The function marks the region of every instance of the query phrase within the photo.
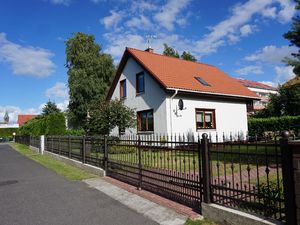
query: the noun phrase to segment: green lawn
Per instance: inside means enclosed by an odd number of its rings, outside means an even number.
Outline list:
[[[20,144],[16,143],[11,143],[10,146],[23,155],[39,163],[47,168],[52,170],[58,174],[65,177],[70,180],[76,181],[81,180],[97,177],[97,176],[92,174],[85,171],[56,160],[51,157],[45,155],[41,155],[35,152],[30,149],[25,145]]]

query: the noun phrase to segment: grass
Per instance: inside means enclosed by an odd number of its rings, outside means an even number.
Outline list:
[[[217,224],[211,221],[206,219],[200,220],[196,220],[188,219],[185,224],[186,225],[217,225]]]
[[[97,176],[92,174],[85,171],[69,165],[54,159],[50,157],[45,155],[41,155],[33,151],[28,147],[25,145],[15,143],[11,143],[10,146],[23,155],[39,163],[45,167],[51,170],[52,170],[59,175],[63,176],[70,180],[74,181],[78,181],[90,178],[98,177]]]

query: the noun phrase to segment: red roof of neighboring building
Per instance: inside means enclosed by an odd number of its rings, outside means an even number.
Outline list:
[[[237,79],[240,83],[247,87],[257,88],[261,89],[272,90],[277,91],[277,88],[271,86],[258,82],[249,80],[241,79]]]
[[[145,51],[130,48],[126,48],[118,68],[115,78],[108,94],[107,98],[110,99],[116,86],[120,76],[129,57],[133,57],[160,85],[165,89],[179,89],[183,91],[210,94],[214,94],[240,97],[253,99],[257,99],[259,97],[239,82],[214,66],[197,62],[193,62]],[[206,81],[210,85],[208,86],[204,85],[195,79],[195,77],[199,77]]]
[[[23,124],[37,116],[38,115],[18,115],[18,119],[17,124],[18,122],[19,126],[23,125]]]

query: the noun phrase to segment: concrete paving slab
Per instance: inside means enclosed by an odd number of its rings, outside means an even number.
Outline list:
[[[139,213],[156,222],[161,225],[183,225],[188,218],[187,216],[180,214],[171,209],[157,204],[146,199],[129,192],[125,190],[113,185],[101,178],[91,178],[83,181],[87,183],[87,184],[109,196],[123,204]]]

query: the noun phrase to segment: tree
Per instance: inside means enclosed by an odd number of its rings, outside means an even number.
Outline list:
[[[183,51],[182,55],[181,56],[182,59],[195,62],[197,61],[195,57],[189,52],[187,51]]]
[[[288,39],[291,43],[291,45],[298,47],[299,49],[297,53],[292,53],[292,57],[294,58],[285,58],[285,62],[289,65],[293,66],[294,68],[293,72],[298,76],[300,76],[300,16],[298,15],[293,18],[293,21],[291,29],[291,30],[284,34],[284,38]],[[296,4],[296,7],[294,7],[298,10],[300,10],[300,0],[295,0]]]
[[[197,60],[191,53],[187,51],[183,51],[182,55],[180,56],[178,52],[178,51],[164,43],[164,48],[163,55],[169,56],[177,58],[182,58],[180,59],[196,62]]]
[[[122,101],[118,100],[112,100],[109,102],[99,102],[93,105],[90,111],[90,117],[88,121],[87,125],[89,129],[89,134],[95,135],[96,134],[109,134],[111,130],[117,127],[121,130],[123,130],[126,128],[134,127],[136,123],[134,110],[124,105]]]
[[[279,88],[279,94],[274,94],[270,96],[270,101],[266,108],[265,109],[258,112],[255,116],[256,117],[260,118],[269,117],[276,116],[274,117],[283,116],[299,116],[300,114],[300,83],[295,83],[297,84],[289,85],[284,85]]]
[[[169,56],[177,58],[179,58],[179,55],[177,51],[173,48],[169,46],[165,43],[164,44],[164,48],[163,55]]]
[[[101,46],[96,43],[94,36],[78,32],[66,41],[66,67],[68,70],[68,82],[70,98],[69,105],[69,112],[70,122],[73,127],[79,128],[85,125],[87,116],[87,112],[90,106],[95,102],[105,98],[108,88],[110,85],[115,69],[112,58],[110,55],[101,52]]]
[[[57,113],[61,112],[60,109],[59,110],[55,102],[51,102],[50,99],[45,105],[42,110],[42,115],[45,116],[49,115],[53,113]]]

